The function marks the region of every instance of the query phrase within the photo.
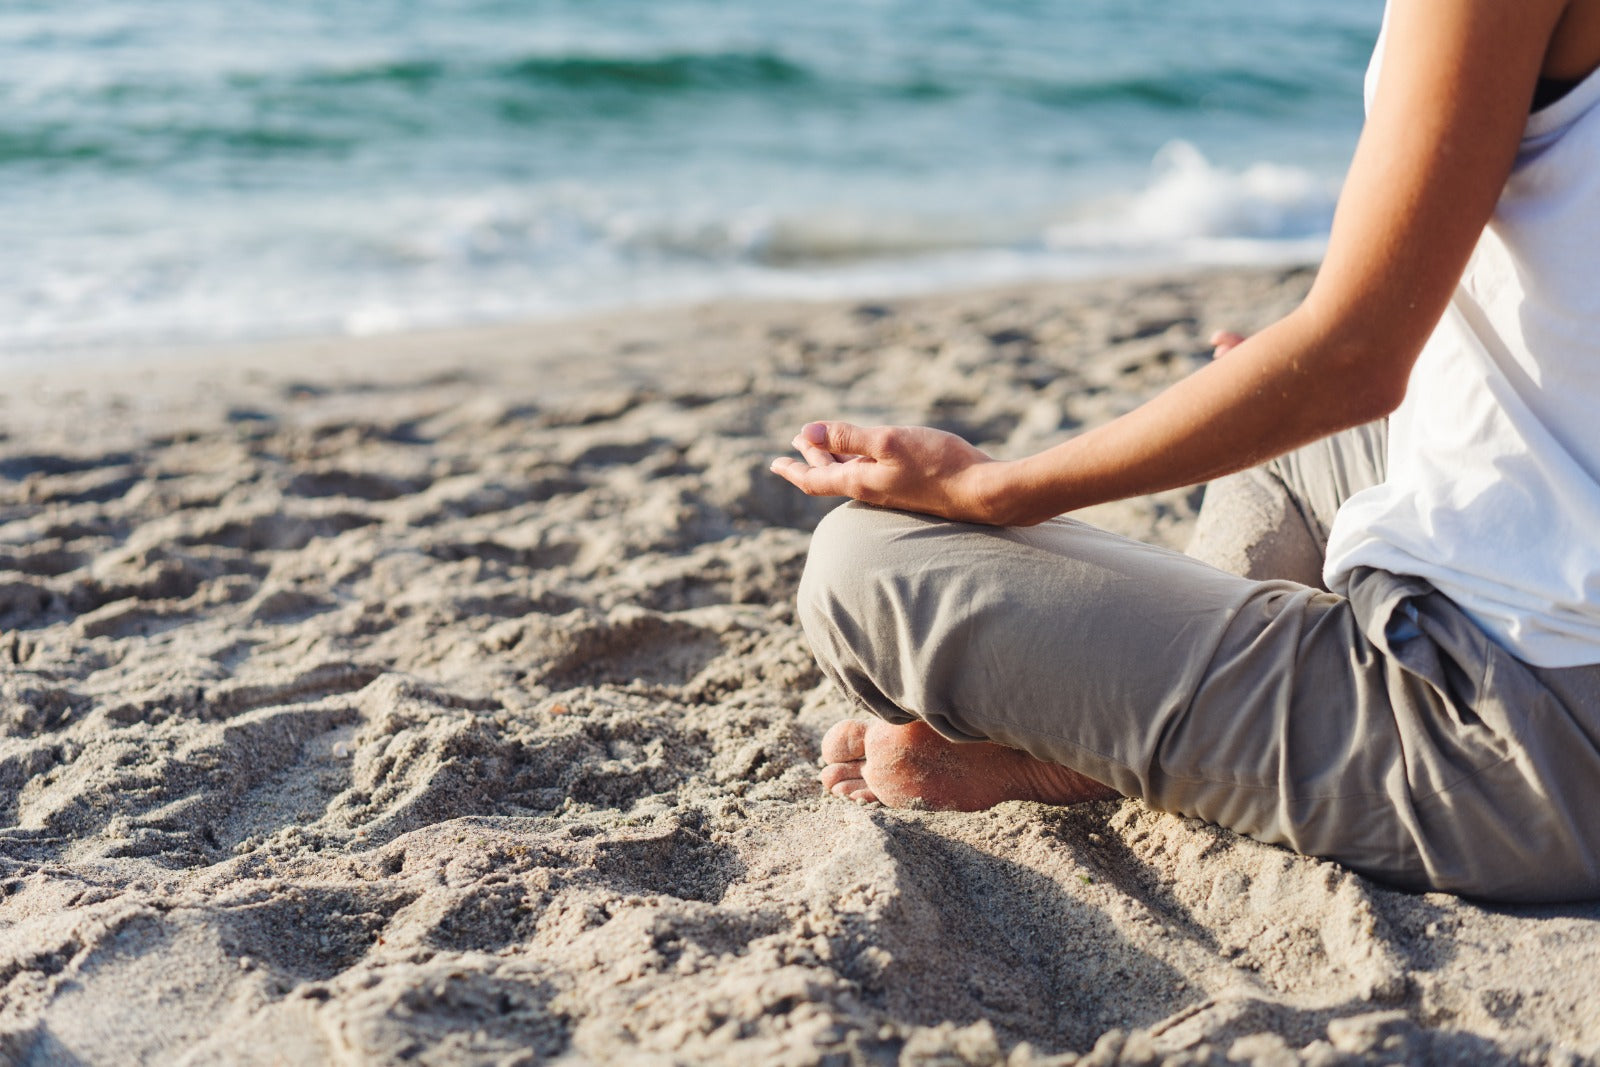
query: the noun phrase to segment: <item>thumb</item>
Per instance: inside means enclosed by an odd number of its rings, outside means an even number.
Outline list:
[[[874,456],[873,436],[869,431],[849,423],[836,421],[812,422],[803,427],[801,434],[807,440],[832,453],[843,455]]]

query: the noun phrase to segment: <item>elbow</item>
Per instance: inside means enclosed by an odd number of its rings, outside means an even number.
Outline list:
[[[1364,330],[1326,330],[1314,368],[1329,390],[1335,392],[1339,399],[1326,407],[1327,414],[1336,425],[1329,428],[1333,432],[1388,417],[1401,405],[1407,393],[1411,370],[1421,349],[1421,344],[1396,343],[1396,338],[1375,336]]]
[[[1386,418],[1399,408],[1407,393],[1412,369],[1432,329],[1420,330],[1414,322],[1403,328],[1384,326],[1350,316],[1329,316],[1310,305],[1303,305],[1299,313],[1320,342],[1313,342],[1320,356],[1314,365],[1344,400],[1335,406],[1342,429]]]
[[[1399,407],[1406,393],[1405,381],[1395,382],[1384,376],[1362,373],[1331,379],[1321,401],[1317,406],[1320,410],[1311,420],[1313,432],[1318,436],[1330,434],[1387,418]]]
[[[1362,374],[1359,386],[1353,391],[1356,402],[1351,425],[1358,425],[1386,418],[1399,408],[1406,395],[1409,379],[1409,365],[1404,374],[1396,373],[1393,368],[1385,367],[1378,371]]]

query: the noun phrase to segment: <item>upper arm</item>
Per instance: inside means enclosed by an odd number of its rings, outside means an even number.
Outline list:
[[[1513,166],[1544,53],[1566,0],[1391,0],[1385,52],[1375,96],[1342,192],[1324,262],[1304,310],[1317,318],[1330,337],[1344,338],[1347,362],[1398,402],[1413,362],[1444,310]]]

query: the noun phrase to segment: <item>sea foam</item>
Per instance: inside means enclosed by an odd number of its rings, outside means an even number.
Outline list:
[[[746,296],[858,296],[1179,263],[1316,256],[1359,117],[1360,75],[1378,23],[1380,0],[1333,5],[1178,5],[1153,22],[1116,0],[1019,7],[964,0],[862,5],[856,0],[730,5],[711,0],[568,0],[531,9],[499,0],[375,0],[353,7],[310,0],[236,0],[224,17],[207,0],[170,0],[158,21],[130,15],[123,0],[86,0],[0,9],[0,131],[0,355],[409,328],[561,314],[608,306]]]

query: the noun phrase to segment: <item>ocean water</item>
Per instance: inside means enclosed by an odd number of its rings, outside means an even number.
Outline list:
[[[112,346],[123,349],[292,335],[375,332],[718,296],[880,294],[946,285],[1184,263],[1283,260],[1317,255],[1361,120],[1360,78],[1378,28],[1382,0],[808,0],[227,0],[10,0],[0,5],[0,355],[17,358]]]

